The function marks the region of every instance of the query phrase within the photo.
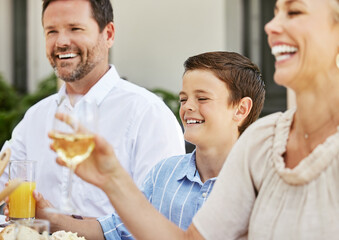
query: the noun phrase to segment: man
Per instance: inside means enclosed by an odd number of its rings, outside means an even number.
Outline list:
[[[121,79],[113,66],[108,64],[109,49],[113,45],[114,37],[113,11],[109,0],[43,0],[42,20],[46,41],[46,50],[47,56],[57,76],[66,82],[57,93],[43,100],[29,109],[24,118],[13,131],[12,139],[4,144],[3,150],[9,147],[12,151],[12,159],[25,160],[23,159],[37,160],[37,190],[43,194],[57,209],[60,205],[61,192],[65,192],[69,169],[58,166],[55,162],[55,153],[49,150],[50,141],[47,135],[51,129],[57,105],[67,94],[83,94],[87,98],[96,102],[99,109],[99,128],[98,133],[104,136],[115,149],[123,166],[139,187],[150,168],[160,160],[170,156],[184,153],[184,142],[181,129],[173,114],[158,97],[144,89]],[[112,212],[113,208],[108,199],[102,191],[76,177],[73,181],[72,199],[76,208],[87,216],[101,216]],[[0,181],[3,185],[8,179],[8,174],[3,174]]]

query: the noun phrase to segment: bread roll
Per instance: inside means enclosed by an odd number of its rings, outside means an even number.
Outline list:
[[[78,237],[76,233],[62,231],[58,231],[52,234],[49,238],[47,233],[44,233],[41,235],[35,230],[25,226],[20,226],[18,232],[18,238],[16,239],[15,236],[15,224],[11,224],[4,228],[0,233],[0,240],[47,240],[87,240],[83,237]]]
[[[58,232],[54,232],[51,237],[50,240],[87,240],[83,237],[79,237],[78,238],[77,233],[68,232],[62,231],[56,231]]]
[[[22,240],[48,240],[48,233],[44,233],[41,235],[35,230],[30,228],[26,226],[20,225],[18,229],[17,235],[17,239],[15,236],[15,224],[11,224],[3,229],[0,233],[0,240],[17,240],[15,239]]]

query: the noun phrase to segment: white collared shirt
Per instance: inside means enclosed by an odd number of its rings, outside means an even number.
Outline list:
[[[122,165],[132,177],[136,184],[140,187],[148,171],[159,161],[170,156],[182,154],[185,152],[184,142],[181,128],[172,112],[166,106],[160,98],[145,89],[120,78],[112,64],[109,71],[88,91],[85,97],[97,103],[99,110],[98,134],[102,136],[112,144],[115,152]],[[65,93],[65,85],[63,85],[58,93],[44,99],[33,106],[27,111],[23,120],[17,125],[12,134],[12,139],[4,144],[3,150],[10,146],[12,153],[11,159],[26,160],[37,160],[37,190],[56,207],[59,207],[61,199],[61,192],[66,190],[69,168],[58,166],[55,160],[57,155],[49,147],[51,141],[47,135],[52,128],[52,124],[57,104]],[[114,210],[104,192],[96,187],[85,182],[76,176],[73,176],[72,199],[78,209],[87,216],[96,217],[112,213]],[[8,181],[8,170],[0,177],[1,185]]]

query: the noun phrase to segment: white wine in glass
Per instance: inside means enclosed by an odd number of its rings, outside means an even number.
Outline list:
[[[65,193],[61,194],[62,198],[60,209],[49,209],[49,211],[66,214],[76,214],[80,213],[76,209],[72,201],[71,195],[72,191],[72,178],[77,165],[89,157],[95,146],[94,139],[94,133],[96,132],[97,128],[98,111],[96,103],[91,101],[87,100],[85,96],[77,95],[69,95],[60,100],[55,117],[52,130],[50,136],[53,140],[53,147],[58,155],[66,164],[70,169],[66,195]]]
[[[51,136],[54,141],[53,145],[59,157],[66,163],[69,168],[73,168],[81,162],[90,156],[91,153],[95,146],[94,141],[94,135],[86,133],[77,133],[73,134],[53,132]]]

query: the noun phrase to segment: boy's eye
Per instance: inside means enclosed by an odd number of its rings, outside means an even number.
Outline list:
[[[301,14],[301,11],[295,10],[290,10],[289,12],[288,10],[288,15],[291,16],[293,16]]]
[[[182,103],[187,101],[187,99],[179,99],[179,102]]]
[[[81,31],[83,29],[75,27],[71,29],[73,30],[71,31]]]
[[[197,99],[200,101],[204,101],[209,99],[208,98],[204,98],[202,97]]]

